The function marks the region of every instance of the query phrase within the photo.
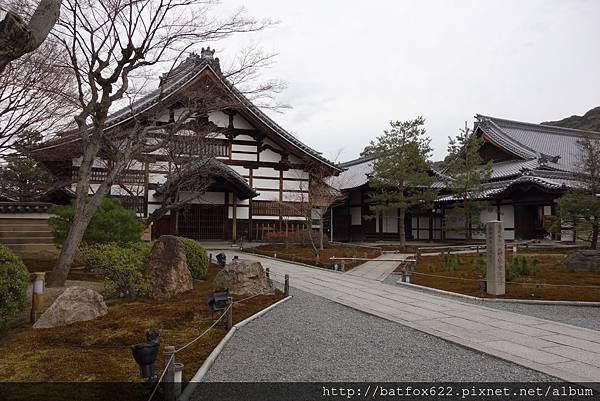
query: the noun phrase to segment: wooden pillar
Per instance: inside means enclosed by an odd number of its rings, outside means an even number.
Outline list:
[[[230,199],[229,197],[230,193],[229,191],[225,191],[224,208],[224,217],[223,226],[224,240],[227,240],[229,235],[229,226],[228,222],[229,218],[229,212],[228,214],[229,209]]]
[[[251,198],[249,199],[248,222],[248,236],[247,240],[252,241],[254,237],[253,234],[253,220],[252,222],[253,214],[253,199]],[[249,184],[252,188],[253,186],[253,170],[251,167],[249,170]]]
[[[234,192],[232,194],[233,198],[232,213],[232,220],[233,218],[232,225],[232,240],[235,242],[237,239],[237,194],[238,193]]]
[[[429,217],[429,241],[433,241],[433,212],[430,212]]]

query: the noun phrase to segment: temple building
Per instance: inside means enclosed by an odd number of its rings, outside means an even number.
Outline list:
[[[522,240],[559,238],[564,241],[574,241],[573,229],[565,226],[559,235],[550,234],[548,228],[551,217],[557,214],[555,201],[570,188],[577,187],[577,165],[580,155],[579,140],[585,136],[600,139],[600,133],[509,120],[480,115],[475,115],[474,132],[485,140],[479,152],[484,162],[493,161],[491,179],[485,185],[485,191],[479,197],[488,201],[490,206],[481,212],[480,221],[502,220],[506,239]],[[397,239],[399,228],[396,209],[374,216],[369,207],[369,177],[373,171],[373,157],[364,157],[341,164],[345,171],[333,180],[335,186],[345,194],[345,201],[331,209],[333,239],[341,241],[388,240]],[[457,215],[450,213],[457,200],[445,190],[442,179],[435,185],[440,195],[431,210],[411,209],[405,216],[405,233],[408,240],[443,240],[464,239],[464,233],[457,229],[465,225]],[[473,238],[484,239],[483,232],[474,232]],[[432,170],[431,174],[442,176],[444,171]],[[440,163],[434,163],[435,169]]]
[[[183,112],[182,105],[192,103],[208,87],[216,97],[228,100],[214,106],[206,113],[191,115],[185,126],[173,140],[178,142],[178,157],[169,154],[171,150],[160,149],[144,154],[137,155],[111,188],[110,196],[119,197],[124,205],[135,210],[140,217],[147,218],[164,204],[165,198],[173,188],[178,187],[178,196],[194,189],[185,185],[196,181],[209,180],[209,186],[186,204],[167,212],[152,225],[152,237],[167,234],[180,235],[200,240],[262,240],[269,232],[281,230],[284,223],[288,230],[301,229],[306,221],[290,204],[308,201],[312,170],[326,171],[328,175],[338,175],[341,169],[293,136],[266,115],[225,78],[213,50],[207,48],[199,55],[193,54],[170,72],[161,77],[159,88],[110,116],[107,122],[107,130],[125,129],[135,121],[158,128],[171,122]],[[43,163],[68,189],[75,190],[82,153],[80,135],[67,132],[31,151],[32,156]],[[107,177],[106,161],[99,160],[93,166],[91,192]],[[194,136],[194,126],[213,127],[212,131],[201,144],[186,140]],[[206,103],[213,99],[202,99]]]

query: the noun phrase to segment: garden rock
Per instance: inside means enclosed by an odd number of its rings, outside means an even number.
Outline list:
[[[187,265],[185,251],[183,247],[175,236],[164,235],[160,237],[153,246],[148,260],[147,273],[146,273],[149,286],[148,296],[153,299],[163,299],[170,298],[180,293],[186,292],[193,289],[193,280]]]
[[[267,277],[265,271],[260,262],[241,259],[234,259],[228,264],[217,275],[213,283],[213,287],[215,291],[229,289],[230,293],[244,295],[253,295],[272,291],[272,285],[270,281]]]
[[[600,250],[576,250],[571,253],[568,257],[563,260],[561,264],[570,270],[575,271],[600,272]]]
[[[108,313],[107,307],[101,294],[91,289],[82,287],[74,286],[66,289],[40,317],[33,327],[37,329],[42,328],[49,328],[63,326],[81,321],[93,320]]]

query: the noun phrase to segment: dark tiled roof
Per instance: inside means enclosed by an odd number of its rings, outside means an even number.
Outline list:
[[[181,87],[192,80],[202,71],[206,68],[210,68],[220,79],[224,84],[249,111],[264,124],[293,146],[335,169],[340,170],[334,163],[323,157],[321,153],[304,144],[276,123],[261,110],[256,106],[233,85],[221,73],[218,59],[214,59],[192,54],[178,66],[167,75],[166,74],[161,77],[161,83],[160,87],[127,107],[123,108],[109,116],[107,124],[110,127],[122,122],[130,118],[136,114],[142,112],[176,91]]]
[[[169,175],[166,181],[156,189],[155,196],[159,196],[170,191],[175,187],[179,186],[182,181],[190,180],[199,175],[210,178],[213,177],[219,180],[224,180],[236,188],[240,199],[247,199],[259,195],[248,183],[243,176],[238,173],[229,166],[214,158],[207,159],[196,159],[186,164],[179,172]]]
[[[600,139],[600,133],[538,124],[528,123],[480,115],[476,115],[476,126],[493,142],[518,157],[525,160],[538,160],[540,164],[553,169],[565,171],[576,171],[576,167],[580,154],[580,148],[577,142],[586,135]]]
[[[218,58],[212,59],[212,52],[208,57],[192,54],[169,73],[161,76],[161,85],[157,88],[131,104],[118,110],[110,115],[107,120],[107,128],[112,128],[151,108],[197,77],[204,69],[210,69],[247,109],[252,114],[262,123],[295,148],[339,172],[341,169],[334,163],[322,156],[322,154],[303,143],[276,123],[255,105],[226,79],[221,72]],[[42,144],[42,147],[67,142],[74,138],[68,134]],[[202,49],[203,55],[206,50]]]

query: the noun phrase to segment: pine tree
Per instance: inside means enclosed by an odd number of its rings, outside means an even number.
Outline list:
[[[597,249],[600,226],[600,140],[585,137],[579,141],[581,153],[577,168],[576,177],[581,186],[571,190],[557,200],[560,219],[562,221],[569,221],[574,224],[579,220],[583,220],[587,222],[591,225],[591,249]]]
[[[466,127],[454,138],[450,138],[447,155],[443,162],[444,172],[449,178],[445,182],[447,189],[453,194],[457,201],[456,207],[453,208],[451,213],[461,216],[464,224],[462,228],[455,231],[464,231],[466,240],[472,240],[474,231],[482,231],[480,216],[481,211],[490,207],[489,202],[481,200],[484,189],[484,184],[491,178],[492,162],[485,164],[480,156],[479,151],[484,142],[483,138],[478,136],[475,132]]]
[[[372,176],[369,184],[375,191],[369,196],[372,202],[371,211],[377,214],[391,210],[398,209],[398,224],[400,247],[406,246],[405,229],[404,221],[407,209],[414,207],[430,207],[436,196],[436,191],[431,188],[434,178],[429,174],[431,167],[430,157],[432,149],[424,127],[425,120],[422,116],[413,120],[390,122],[391,129],[384,131],[384,134],[376,138],[365,151],[366,154],[375,156]]]
[[[6,164],[0,168],[0,195],[7,198],[17,201],[26,202],[36,201],[47,191],[52,181],[51,175],[47,171],[34,160],[26,156],[18,154],[13,154],[4,157]]]

